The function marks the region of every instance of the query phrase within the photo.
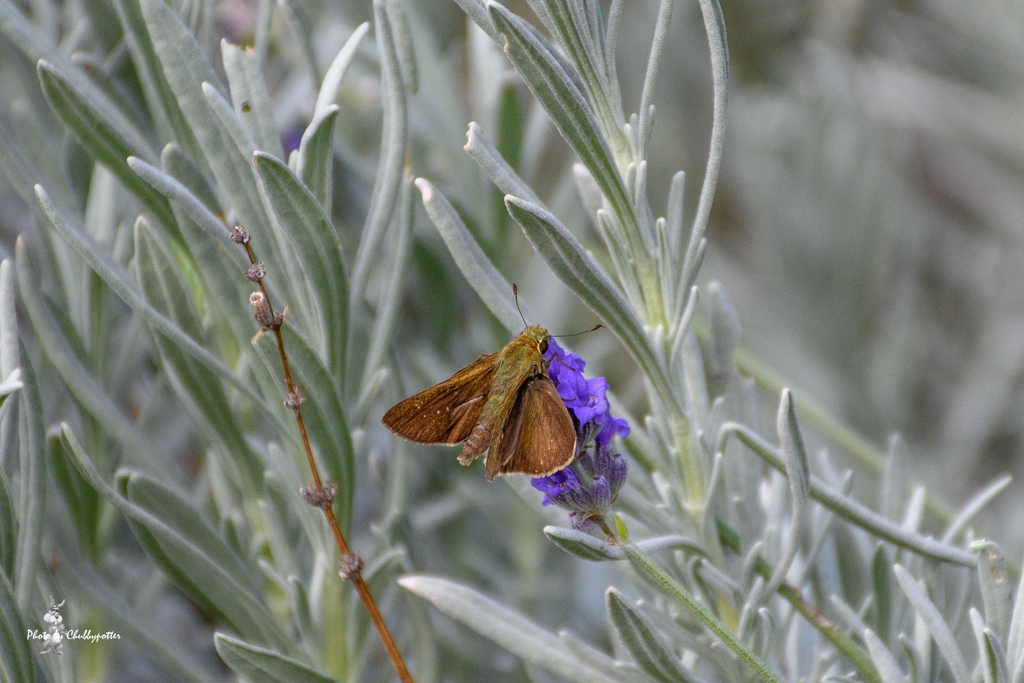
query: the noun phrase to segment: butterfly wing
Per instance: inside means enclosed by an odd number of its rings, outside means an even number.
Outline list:
[[[497,353],[483,356],[448,379],[402,401],[391,408],[382,419],[383,425],[398,436],[417,443],[428,444],[456,444],[465,440],[477,423],[491,389],[497,365]]]
[[[570,464],[576,454],[576,432],[571,418],[552,381],[543,375],[537,375],[527,380],[520,389],[518,397],[500,437],[487,456],[486,477],[491,481],[497,474],[526,474],[535,477],[548,476]]]

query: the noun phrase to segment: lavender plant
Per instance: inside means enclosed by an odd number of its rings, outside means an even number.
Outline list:
[[[853,453],[873,457],[873,447],[772,376],[740,343],[739,317],[723,286],[701,275],[724,145],[730,75],[723,14],[716,0],[700,0],[713,91],[709,153],[691,225],[684,230],[686,176],[658,177],[654,104],[663,72],[681,73],[663,57],[684,4],[610,2],[606,19],[597,0],[530,0],[537,26],[495,1],[458,0],[470,21],[466,49],[473,114],[464,155],[454,153],[469,115],[459,107],[457,58],[437,43],[450,4],[377,0],[373,5],[261,0],[248,14],[213,2],[0,0],[0,151],[5,209],[20,235],[0,234],[8,255],[0,272],[0,680],[381,681],[396,677],[348,578],[359,573],[374,596],[415,681],[825,681],[1018,683],[1024,676],[1024,612],[998,545],[975,537],[971,521],[1010,481],[998,478],[952,516],[910,479],[904,442],[891,442],[876,512],[853,497],[851,478],[806,443],[797,419],[806,416]],[[606,339],[572,353],[551,341],[547,368],[576,425],[579,455],[570,467],[540,480],[513,476],[493,485],[387,435],[377,423],[383,408],[416,382],[442,377],[450,359],[521,331],[508,280],[525,274],[585,308],[611,331]],[[21,638],[58,602],[68,628],[117,631],[120,640],[66,645],[58,658]],[[649,43],[637,114],[627,115],[618,65]],[[760,431],[756,383],[780,402],[773,434]],[[552,277],[531,266],[510,227],[518,225]],[[247,260],[234,225],[242,224],[262,265]],[[670,188],[662,218],[647,195],[660,185]],[[547,147],[580,161],[547,169]],[[499,325],[469,317],[478,297]],[[334,530],[348,538],[354,554],[335,552]],[[570,622],[582,637],[543,626]],[[413,203],[414,181],[429,219]]]

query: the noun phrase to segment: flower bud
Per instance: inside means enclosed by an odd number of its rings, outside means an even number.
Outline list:
[[[570,524],[573,529],[600,538],[607,538],[600,526],[591,515],[584,513],[574,512],[570,514]]]
[[[607,511],[611,503],[612,496],[608,480],[603,476],[597,475],[593,480],[591,490],[591,497],[595,510],[602,515]]]
[[[589,477],[593,477],[595,474],[594,459],[588,452],[583,452],[578,456],[577,461],[583,470]]]
[[[611,461],[610,471],[607,476],[612,498],[615,498],[626,480],[628,469],[625,458],[620,454],[615,454]]]

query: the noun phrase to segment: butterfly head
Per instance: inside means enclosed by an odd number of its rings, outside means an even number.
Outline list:
[[[542,355],[547,351],[550,335],[546,329],[536,324],[531,326],[527,326],[520,336],[526,340],[530,347],[534,348]]]

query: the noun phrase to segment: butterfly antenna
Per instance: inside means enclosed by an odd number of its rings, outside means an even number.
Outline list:
[[[576,333],[571,334],[557,335],[550,335],[551,337],[558,338],[577,336],[595,331],[604,327],[602,324],[597,324],[592,327],[584,331]]]
[[[516,306],[519,313],[524,323],[524,326],[528,327],[528,323],[526,322],[518,303],[518,289],[516,284],[512,282],[512,287]]]

